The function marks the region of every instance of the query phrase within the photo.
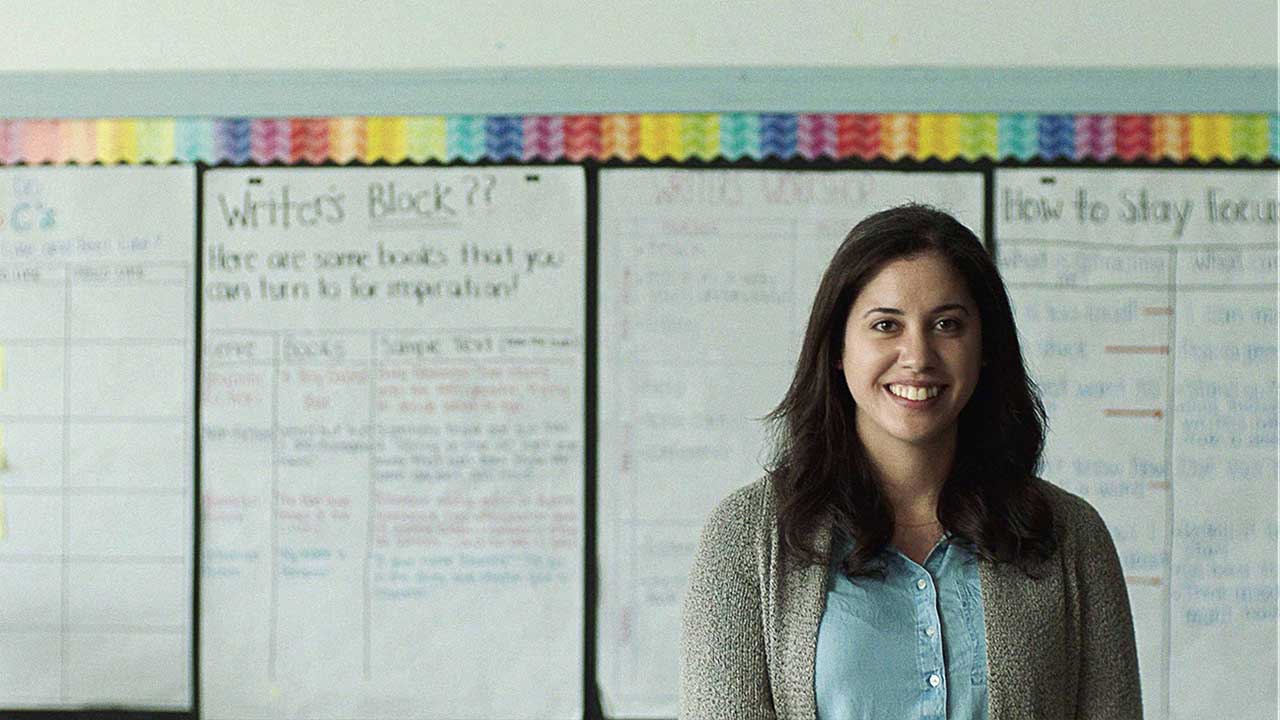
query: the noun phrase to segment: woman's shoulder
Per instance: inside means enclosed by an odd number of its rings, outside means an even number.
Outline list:
[[[761,480],[737,489],[724,497],[706,519],[700,535],[689,576],[689,597],[716,596],[730,586],[742,591],[754,585],[760,568],[760,559],[766,555],[770,536],[770,528],[767,521],[772,493],[767,481]]]
[[[1110,543],[1110,534],[1099,512],[1086,499],[1037,476],[1033,481],[1052,510],[1056,535],[1060,544],[1075,544],[1070,541],[1081,541],[1090,544],[1104,538]]]
[[[717,537],[723,539],[754,540],[773,517],[774,498],[771,480],[766,476],[734,490],[721,500],[705,521],[703,533],[704,537]]]

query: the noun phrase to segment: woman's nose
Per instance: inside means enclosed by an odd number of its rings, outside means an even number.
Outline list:
[[[925,328],[906,331],[902,335],[902,342],[899,349],[899,365],[905,368],[920,371],[933,368],[936,361],[936,353],[933,343],[933,339]]]

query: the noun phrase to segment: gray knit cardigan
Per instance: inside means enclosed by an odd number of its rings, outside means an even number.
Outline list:
[[[784,561],[779,542],[773,493],[767,480],[760,480],[733,493],[721,503],[707,522],[691,572],[684,608],[681,648],[680,717],[687,720],[815,719],[814,669],[817,633],[825,602],[827,566]],[[1125,582],[1111,537],[1097,512],[1085,500],[1041,480],[1053,510],[1059,550],[1033,579],[1014,567],[979,561],[986,630],[990,720],[1067,719],[1128,720],[1142,715],[1134,631]],[[829,550],[831,529],[828,521],[815,534],[815,547]]]

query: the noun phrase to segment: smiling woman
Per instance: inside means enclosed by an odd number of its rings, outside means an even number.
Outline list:
[[[957,418],[974,391],[981,365],[981,318],[965,285],[942,255],[931,252],[890,262],[861,290],[847,317],[843,353],[838,363],[855,404],[855,426],[859,439],[872,457],[912,451],[898,444],[928,447],[935,458],[953,456]]]
[[[1007,294],[993,262],[972,232],[938,209],[909,205],[874,214],[857,225],[836,252],[818,288],[792,384],[774,413],[775,449],[768,476],[727,498],[708,520],[690,576],[682,637],[682,718],[1138,718],[1141,707],[1132,619],[1119,560],[1106,527],[1088,503],[1035,477],[1044,440],[1044,410],[1026,373]]]

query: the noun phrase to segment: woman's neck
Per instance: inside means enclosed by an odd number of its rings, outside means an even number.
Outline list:
[[[936,521],[938,497],[951,469],[955,451],[955,433],[935,445],[923,446],[901,444],[891,447],[865,448],[882,490],[894,511],[896,525],[900,527],[922,526]]]

